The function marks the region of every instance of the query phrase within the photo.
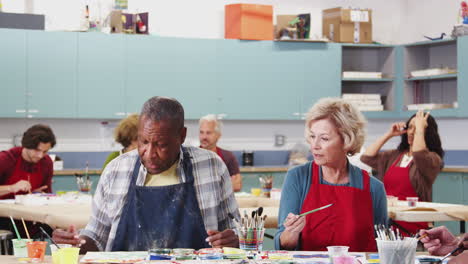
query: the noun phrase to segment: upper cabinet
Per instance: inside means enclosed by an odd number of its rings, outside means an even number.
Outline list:
[[[0,106],[0,117],[26,117],[26,64],[26,41],[27,31],[21,30],[0,29],[1,40],[0,43],[0,57],[2,62],[0,64],[0,88],[2,99]]]
[[[356,104],[364,113],[368,117],[397,117],[399,112],[397,92],[397,70],[396,66],[397,48],[393,46],[374,44],[342,44],[341,77],[341,95],[348,100]]]
[[[28,31],[27,36],[26,47],[27,51],[26,55],[27,65],[26,69],[28,117],[67,118],[75,118],[77,115],[77,77],[78,33],[64,32],[56,32]]]
[[[403,89],[403,110],[408,111],[414,111],[420,109],[430,110],[433,115],[440,116],[456,116],[459,103],[458,93],[459,89],[458,84],[458,72],[459,68],[458,61],[458,50],[457,40],[449,39],[450,40],[428,41],[405,45],[404,50],[404,77],[405,79]]]
[[[125,108],[125,86],[126,82],[125,69],[125,48],[124,35],[118,34],[108,35],[97,33],[78,33],[77,88],[78,118],[121,118],[127,115]]]
[[[218,98],[218,90],[222,88],[216,85],[216,64],[217,60],[216,53],[218,41],[214,40],[171,38],[166,38],[143,35],[139,36],[129,35],[126,39],[126,97],[126,112],[140,112],[143,103],[148,99],[154,96],[167,96],[176,98],[184,107],[186,119],[198,119],[203,115],[215,112]]]

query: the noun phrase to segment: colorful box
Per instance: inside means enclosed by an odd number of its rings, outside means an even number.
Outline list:
[[[231,4],[225,6],[225,39],[232,39],[255,40],[273,40],[273,33],[274,29],[273,24],[273,6],[269,5],[247,4]]]
[[[338,8],[334,8],[323,10],[322,16],[322,31],[324,36],[335,42],[350,43],[373,43],[372,34],[372,11],[369,9],[347,9],[339,7]]]

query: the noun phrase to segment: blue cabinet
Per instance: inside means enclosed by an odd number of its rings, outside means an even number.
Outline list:
[[[78,48],[77,33],[63,32],[28,31],[27,36],[27,70],[26,68],[28,97],[27,96],[28,117],[63,118],[76,118],[77,86],[77,52]]]
[[[463,178],[468,176],[463,176],[463,173],[441,172],[438,176],[433,186],[433,201],[435,202],[457,204],[466,204],[466,201],[464,202],[468,197],[468,192],[464,192],[464,183],[468,186],[468,181],[464,182],[463,180]],[[452,222],[436,222],[437,226],[445,225],[452,232],[456,234],[460,233],[460,226],[459,222],[450,221]]]
[[[468,49],[468,35],[463,37],[457,37],[457,48],[459,52],[457,54],[457,63],[458,71],[457,78],[458,80],[457,85],[458,103],[458,107],[459,116],[468,117],[468,52],[466,52]]]
[[[205,114],[211,113],[216,110],[217,91],[216,82],[216,56],[217,40],[191,40],[176,38],[164,38],[152,36],[126,36],[126,73],[127,77],[126,94],[126,112],[140,112],[143,103],[152,96],[167,96],[175,98],[184,106],[187,119],[196,119]]]
[[[26,41],[27,31],[0,29],[1,40],[0,43],[0,57],[2,62],[0,64],[0,89],[3,99],[0,105],[0,117],[26,117],[26,57]]]
[[[125,48],[124,35],[120,34],[107,35],[98,33],[78,33],[78,49],[77,72],[77,116],[80,118],[121,118],[126,115],[125,108],[125,82],[126,78],[125,73]]]

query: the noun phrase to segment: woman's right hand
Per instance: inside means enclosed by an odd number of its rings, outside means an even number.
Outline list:
[[[406,125],[406,123],[404,122],[399,122],[397,123],[393,123],[390,128],[388,132],[387,131],[387,135],[390,139],[392,137],[399,136],[407,132]]]
[[[303,229],[305,226],[306,222],[306,218],[303,216],[296,215],[292,213],[289,213],[285,220],[283,224],[285,228],[285,232],[286,231],[293,233],[300,233]]]
[[[21,191],[26,192],[30,191],[31,189],[31,185],[28,181],[24,180],[21,180],[15,183],[16,184],[11,185],[10,191],[13,193],[16,193]]]

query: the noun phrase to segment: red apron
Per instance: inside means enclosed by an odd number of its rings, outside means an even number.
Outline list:
[[[384,176],[384,184],[387,195],[398,197],[399,200],[406,200],[407,197],[418,197],[418,196],[411,183],[409,175],[409,172],[412,161],[405,167],[399,167],[398,165],[403,155],[402,153],[390,167],[387,171]],[[411,236],[419,232],[420,229],[428,229],[428,225],[427,222],[415,222],[393,221],[412,234],[405,234],[405,232],[401,233],[405,236]]]
[[[25,180],[30,182],[31,186],[31,191],[37,189],[43,185],[43,178],[40,162],[35,165],[33,172],[27,172],[21,169],[23,160],[24,159],[20,156],[17,160],[13,171],[11,175],[3,184],[6,185],[11,185],[16,183],[21,180]],[[24,194],[28,192],[19,192],[14,194],[12,193],[1,196],[0,199],[13,199],[15,194]]]
[[[377,249],[374,235],[373,220],[373,208],[372,199],[370,191],[370,178],[366,172],[362,170],[363,176],[363,190],[354,187],[344,186],[336,186],[320,184],[319,167],[313,161],[311,174],[312,182],[308,193],[301,209],[301,213],[332,203],[331,207],[306,216],[306,224],[301,234],[301,250],[310,251],[327,251],[326,246],[350,246],[349,251],[366,252],[375,252]]]

